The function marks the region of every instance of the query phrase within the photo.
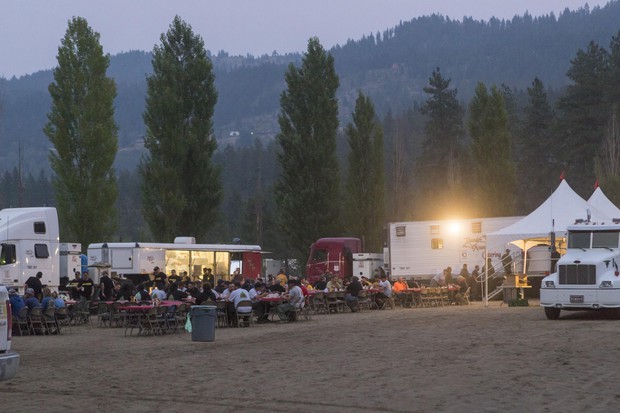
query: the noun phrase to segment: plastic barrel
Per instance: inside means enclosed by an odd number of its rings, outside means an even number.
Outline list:
[[[215,330],[217,319],[217,308],[214,306],[197,306],[191,306],[190,315],[192,326],[192,341],[197,341],[212,342],[215,338]]]

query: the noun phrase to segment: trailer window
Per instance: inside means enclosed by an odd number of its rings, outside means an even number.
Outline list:
[[[443,249],[443,239],[439,238],[434,238],[432,239],[431,240],[431,248],[434,249]]]
[[[592,248],[618,248],[619,232],[617,231],[600,231],[602,232],[596,231],[598,232],[593,232],[592,243]]]
[[[570,232],[568,238],[568,248],[590,248],[590,242],[591,232]]]
[[[0,265],[12,264],[16,262],[16,248],[14,244],[1,244],[0,261]]]
[[[35,244],[35,257],[38,258],[42,258],[44,259],[49,257],[49,252],[47,244]]]

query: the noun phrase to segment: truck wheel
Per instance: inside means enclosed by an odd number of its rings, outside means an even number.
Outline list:
[[[553,307],[544,307],[546,318],[550,320],[558,320],[560,316],[560,313],[561,309]]]

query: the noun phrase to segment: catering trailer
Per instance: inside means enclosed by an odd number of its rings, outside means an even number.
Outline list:
[[[90,244],[88,248],[88,266],[109,263],[111,275],[130,279],[136,284],[148,280],[153,271],[154,267],[158,267],[169,276],[173,268],[179,276],[184,271],[193,279],[201,278],[203,268],[210,268],[215,278],[230,279],[230,274],[238,268],[244,277],[255,278],[260,277],[262,268],[262,256],[261,247],[257,245],[223,244],[196,244],[192,237],[177,237],[174,243],[150,243],[136,242],[102,243]]]
[[[38,207],[34,208],[11,208],[0,210],[0,284],[23,291],[26,280],[40,272],[42,273],[41,283],[55,289],[59,287],[59,227],[56,209],[51,207]]]
[[[523,217],[514,217],[484,218],[454,220],[441,220],[398,222],[388,224],[388,244],[386,264],[392,278],[401,277],[423,280],[431,278],[447,267],[451,267],[453,274],[458,274],[463,264],[467,264],[470,273],[476,265],[483,266],[485,254],[489,256],[494,264],[498,262],[506,247],[503,246],[497,250],[488,250],[486,234],[503,228],[512,224]],[[516,253],[519,249],[514,246],[510,246]]]

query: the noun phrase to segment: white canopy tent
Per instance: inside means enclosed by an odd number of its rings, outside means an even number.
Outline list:
[[[616,205],[611,202],[603,192],[600,187],[597,187],[591,196],[588,200],[588,203],[611,218],[616,218],[620,219],[620,209]]]
[[[487,234],[487,257],[490,252],[502,251],[510,242],[526,252],[532,247],[542,244],[550,245],[553,241],[556,247],[565,244],[567,227],[574,224],[577,219],[590,220],[598,222],[611,222],[611,216],[598,208],[581,198],[571,187],[563,179],[554,192],[535,210],[520,220],[500,230]],[[485,302],[488,306],[488,277],[485,277]],[[527,263],[523,261],[523,268],[527,268]],[[554,241],[550,240],[552,232]],[[527,253],[524,258],[527,260]]]
[[[574,224],[576,219],[587,219],[589,214],[591,221],[611,221],[611,216],[585,200],[572,189],[564,179],[550,197],[531,213],[515,223],[495,232],[487,234],[487,245],[491,248],[500,249],[508,243],[513,243],[526,251],[529,247],[540,244],[542,240],[548,241],[551,232],[555,233],[556,237],[565,237],[567,226]]]

